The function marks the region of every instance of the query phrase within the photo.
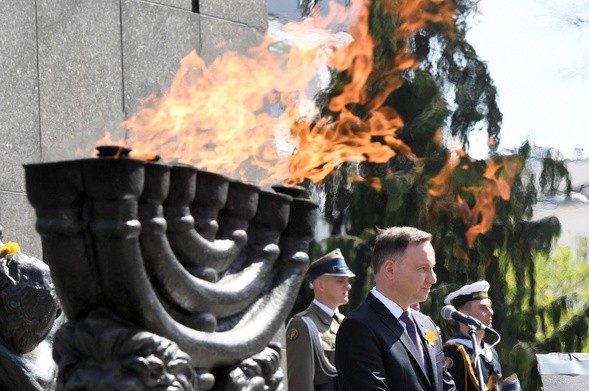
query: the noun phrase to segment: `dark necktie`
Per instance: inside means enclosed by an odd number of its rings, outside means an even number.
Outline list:
[[[339,331],[340,322],[336,314],[334,314],[332,318],[330,326],[330,330],[334,333],[337,333],[338,329]]]
[[[400,318],[406,325],[406,330],[415,347],[418,354],[418,358],[421,360],[421,364],[425,363],[424,362],[424,355],[422,346],[420,342],[415,324],[413,320],[408,311],[403,311],[403,312]]]

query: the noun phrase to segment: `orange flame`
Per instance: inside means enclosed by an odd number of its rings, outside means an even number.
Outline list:
[[[346,162],[386,162],[398,152],[413,158],[411,150],[394,135],[404,122],[393,108],[383,106],[386,97],[402,85],[401,72],[418,66],[408,47],[410,38],[430,23],[446,23],[452,30],[454,5],[451,0],[382,0],[383,9],[400,21],[396,38],[400,46],[391,68],[379,76],[377,81],[382,88],[378,96],[367,96],[366,87],[373,71],[373,51],[375,43],[369,32],[370,0],[352,0],[348,8],[331,1],[329,13],[323,17],[316,13],[302,22],[286,24],[282,32],[295,38],[278,41],[267,34],[261,44],[244,55],[229,51],[208,65],[194,51],[184,58],[168,92],[163,97],[149,96],[143,103],[142,109],[122,124],[128,131],[127,143],[133,150],[157,154],[165,160],[190,163],[200,168],[262,184],[279,181],[295,185],[307,179],[320,183],[339,165]],[[346,73],[349,80],[338,97],[333,97],[326,107],[335,115],[320,117],[313,95],[318,75],[325,74],[327,70]],[[341,41],[341,35],[330,32],[333,26],[347,26],[349,44]],[[361,119],[349,109],[349,104],[362,104],[369,110]],[[375,141],[375,136],[385,141]]]
[[[522,163],[516,158],[504,156],[502,162],[498,163],[491,160],[486,160],[486,169],[480,182],[477,186],[463,187],[460,191],[473,194],[474,202],[472,208],[457,194],[454,208],[463,218],[469,227],[465,235],[468,247],[472,248],[477,236],[489,231],[492,227],[495,214],[495,200],[499,197],[506,201],[510,198],[512,185],[522,169]],[[430,194],[435,197],[440,197],[451,194],[451,177],[454,170],[459,165],[458,153],[450,157],[445,165],[437,176],[431,180]],[[463,151],[459,151],[460,156],[465,156]]]
[[[381,178],[376,177],[368,178],[363,177],[356,175],[350,175],[348,179],[349,179],[350,182],[368,182],[371,187],[375,190],[378,191],[382,190],[382,183]]]
[[[450,193],[451,179],[453,172],[460,162],[460,157],[464,156],[465,154],[463,150],[459,150],[453,153],[450,153],[445,165],[440,171],[437,176],[431,179],[430,182],[431,188],[430,186],[429,194],[435,197],[440,197],[449,193]]]

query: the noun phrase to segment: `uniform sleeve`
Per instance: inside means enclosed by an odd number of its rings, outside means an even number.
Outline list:
[[[314,363],[313,350],[308,328],[304,321],[299,317],[293,317],[286,328],[287,375],[289,390],[304,391],[312,391],[314,388],[313,382],[314,378]]]
[[[499,359],[498,353],[493,347],[492,351],[493,355],[493,364],[494,370],[498,377],[500,383],[502,382],[503,378],[502,370],[501,365]]]
[[[464,359],[462,355],[456,346],[450,344],[444,345],[443,349],[445,358],[445,366],[448,371],[451,375],[454,381],[457,390],[462,391],[466,390],[466,384],[467,380],[466,377],[468,373],[465,369],[465,364]]]

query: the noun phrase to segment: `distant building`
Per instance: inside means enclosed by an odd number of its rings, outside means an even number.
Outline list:
[[[562,228],[561,236],[558,240],[558,244],[572,247],[575,251],[581,245],[586,244],[589,238],[589,159],[583,160],[566,160],[565,164],[571,176],[573,190],[569,198],[561,194],[548,199],[541,200],[534,209],[534,219],[539,219],[550,216],[556,216],[560,221]]]

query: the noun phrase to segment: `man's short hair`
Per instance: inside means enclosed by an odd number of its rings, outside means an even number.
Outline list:
[[[377,229],[377,235],[374,247],[372,259],[372,268],[376,274],[387,259],[396,260],[403,255],[409,244],[418,244],[427,241],[431,241],[432,235],[426,232],[413,227],[402,226],[404,227],[392,227],[384,229]]]

